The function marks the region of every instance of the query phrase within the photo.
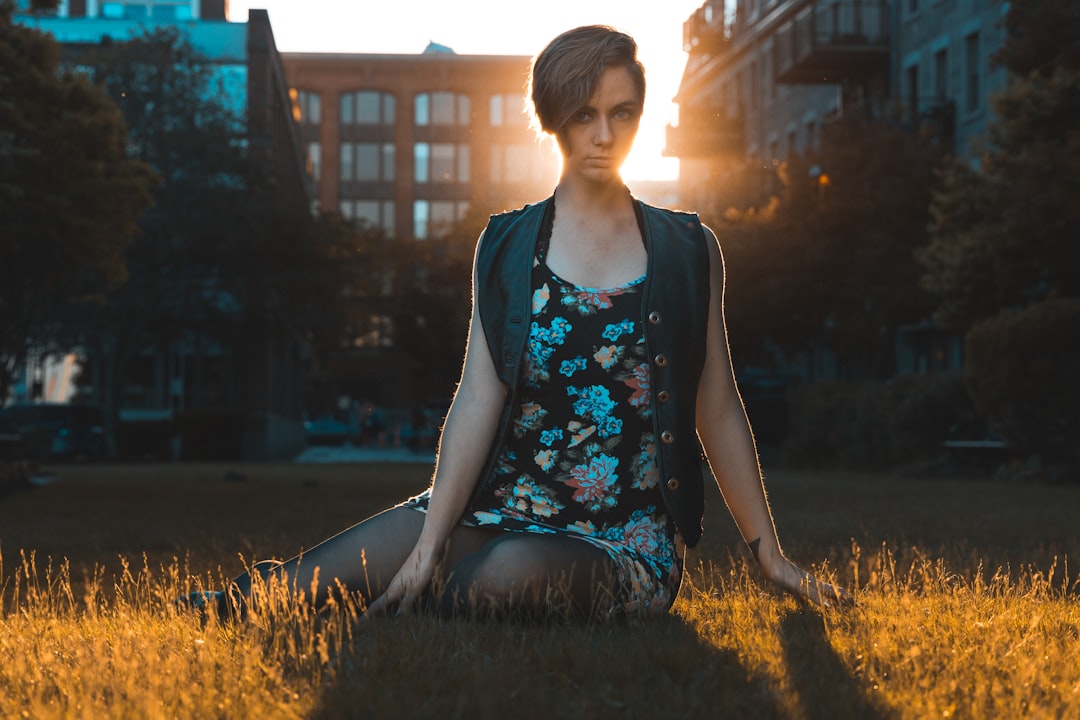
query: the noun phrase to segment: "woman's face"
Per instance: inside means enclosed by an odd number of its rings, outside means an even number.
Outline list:
[[[560,137],[560,145],[563,155],[563,176],[573,175],[594,182],[608,182],[618,179],[621,166],[629,154],[638,129],[642,108],[642,102],[629,69],[615,66],[604,71],[596,91],[587,104],[576,112],[567,123]]]

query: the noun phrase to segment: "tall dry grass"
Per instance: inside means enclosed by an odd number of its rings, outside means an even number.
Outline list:
[[[768,589],[750,566],[715,496],[705,543],[691,557],[687,581],[671,615],[646,622],[532,625],[416,617],[359,621],[359,608],[340,604],[316,614],[302,603],[278,603],[271,588],[244,623],[222,624],[172,609],[172,600],[184,591],[217,586],[245,562],[291,552],[425,483],[424,468],[255,466],[239,468],[246,480],[226,482],[224,467],[61,468],[55,484],[0,501],[0,718],[407,717],[1058,718],[1080,717],[1080,586],[1066,562],[1080,551],[1080,487],[1011,486],[988,482],[779,475],[770,484],[777,520],[792,556],[854,589],[859,605],[848,611],[806,609]],[[112,560],[102,548],[119,545],[131,551]]]

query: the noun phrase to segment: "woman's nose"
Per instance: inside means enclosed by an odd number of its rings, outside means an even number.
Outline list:
[[[594,143],[600,145],[606,144],[610,142],[612,138],[612,130],[609,121],[605,118],[601,118],[598,123],[594,137]]]

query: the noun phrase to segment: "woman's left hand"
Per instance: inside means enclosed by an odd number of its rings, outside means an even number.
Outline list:
[[[855,604],[853,596],[844,588],[817,579],[781,554],[769,563],[762,562],[762,569],[767,579],[781,589],[790,593],[802,602],[811,603],[820,607],[849,607]]]

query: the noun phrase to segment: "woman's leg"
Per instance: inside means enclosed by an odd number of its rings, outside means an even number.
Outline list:
[[[519,615],[526,618],[593,618],[606,616],[616,603],[617,594],[613,563],[604,551],[584,541],[570,537],[523,532],[506,532],[487,543],[481,549],[448,566],[448,577],[439,598],[441,612],[448,614],[465,612],[482,617],[488,615]]]
[[[364,520],[291,559],[281,563],[270,562],[258,563],[252,569],[269,581],[272,576],[294,591],[302,591],[310,596],[313,577],[318,569],[318,589],[314,600],[317,607],[325,602],[329,592],[341,585],[348,591],[361,593],[366,604],[381,595],[415,546],[424,522],[425,514],[411,509],[395,507]],[[443,567],[450,567],[469,554],[476,553],[484,544],[502,533],[496,530],[457,526],[450,535]],[[233,580],[233,591],[246,598],[251,593],[252,577],[248,572]]]

